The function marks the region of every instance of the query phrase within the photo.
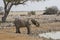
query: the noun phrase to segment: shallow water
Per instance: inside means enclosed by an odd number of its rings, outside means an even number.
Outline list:
[[[56,39],[60,39],[60,31],[55,31],[57,32],[51,32],[39,34],[40,37],[44,37],[50,39],[48,38]]]

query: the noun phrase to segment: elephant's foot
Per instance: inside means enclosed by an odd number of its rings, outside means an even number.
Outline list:
[[[20,32],[15,32],[18,33],[22,33]]]
[[[30,34],[30,32],[26,33],[29,34]]]

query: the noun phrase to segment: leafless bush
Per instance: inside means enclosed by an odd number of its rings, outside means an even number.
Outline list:
[[[28,16],[26,14],[22,14],[19,16]]]

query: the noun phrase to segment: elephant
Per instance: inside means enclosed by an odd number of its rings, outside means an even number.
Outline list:
[[[30,20],[33,24],[36,25],[37,28],[39,26],[39,22],[36,21],[38,20],[32,19],[31,20],[29,19],[26,20],[16,19],[15,18],[14,23],[16,29],[16,33],[21,33],[19,29],[22,27],[26,27],[28,31],[27,35],[28,34],[30,34],[30,27],[31,23],[29,21]]]

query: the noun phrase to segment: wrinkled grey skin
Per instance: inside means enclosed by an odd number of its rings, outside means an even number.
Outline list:
[[[21,33],[19,29],[22,27],[26,27],[28,31],[27,35],[28,34],[30,34],[30,25],[31,25],[29,21],[30,20],[25,20],[15,19],[14,23],[16,28],[16,33]],[[31,21],[34,25],[39,26],[39,24],[36,20],[32,19],[31,20]]]

